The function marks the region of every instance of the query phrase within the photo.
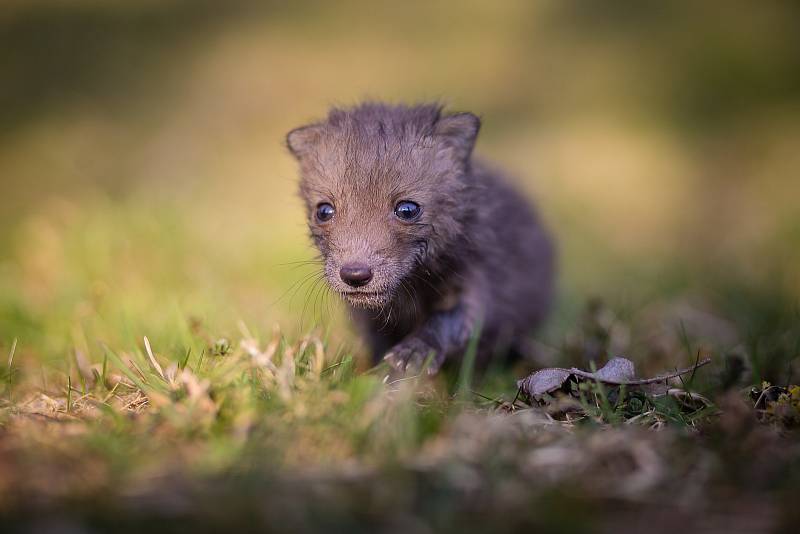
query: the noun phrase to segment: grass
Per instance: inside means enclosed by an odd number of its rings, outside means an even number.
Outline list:
[[[789,401],[756,409],[748,391],[766,378],[779,387],[790,384],[799,336],[793,300],[779,290],[762,291],[757,284],[694,272],[711,285],[704,292],[689,285],[662,291],[643,307],[592,300],[576,315],[557,308],[552,322],[536,339],[542,361],[475,374],[468,357],[436,377],[384,384],[385,369],[366,366],[361,346],[348,331],[345,314],[314,277],[314,264],[280,265],[308,255],[302,235],[266,233],[246,214],[236,213],[237,232],[215,230],[175,204],[148,208],[140,197],[124,200],[90,199],[29,215],[12,228],[0,269],[0,353],[0,518],[8,530],[217,530],[225,528],[308,531],[326,529],[368,532],[376,529],[506,531],[528,528],[583,532],[657,523],[660,528],[711,525],[713,531],[746,522],[758,530],[790,526],[800,467]],[[569,398],[541,407],[517,400],[516,380],[544,364],[588,367],[620,353],[635,361],[642,377],[693,364],[699,353],[715,361],[662,395],[589,383]]]
[[[0,517],[9,530],[72,529],[137,531],[187,529],[211,531],[228,528],[308,531],[326,529],[368,532],[376,529],[506,531],[530,528],[585,532],[648,523],[656,515],[660,527],[709,524],[716,528],[747,521],[761,529],[790,525],[800,458],[785,402],[755,409],[748,390],[767,372],[775,385],[787,384],[791,377],[769,369],[788,369],[796,357],[797,331],[791,304],[746,295],[746,285],[717,286],[720,296],[712,305],[751,302],[770,322],[751,316],[738,304],[739,320],[683,307],[677,322],[669,307],[654,318],[649,310],[621,313],[595,299],[576,317],[559,319],[539,336],[538,347],[549,364],[601,363],[626,340],[625,355],[635,360],[644,376],[693,363],[700,353],[715,361],[662,394],[585,382],[574,394],[539,407],[516,398],[516,380],[543,363],[473,372],[470,354],[433,379],[411,378],[386,385],[384,368],[365,366],[360,346],[347,332],[342,311],[324,297],[319,283],[288,290],[295,281],[313,280],[313,265],[279,266],[258,251],[269,246],[280,256],[302,258],[303,250],[245,230],[232,242],[218,242],[216,235],[172,215],[173,210],[141,211],[138,203],[98,201],[81,213],[68,210],[30,218],[17,228],[0,283],[3,365],[0,374]],[[742,360],[729,332],[759,348],[756,375],[747,375],[747,350]],[[201,265],[191,251],[203,251]],[[299,323],[320,325],[300,330]]]
[[[127,531],[187,529],[210,531],[225,528],[307,531],[326,529],[369,532],[377,528],[412,530],[514,531],[520,528],[558,529],[570,532],[609,530],[632,524],[646,525],[655,516],[664,532],[678,525],[711,525],[714,530],[745,522],[756,529],[785,527],[795,520],[786,504],[795,499],[800,465],[796,441],[773,430],[781,425],[758,424],[747,396],[735,390],[724,392],[699,371],[695,383],[716,397],[716,404],[693,392],[692,383],[677,384],[669,394],[659,396],[588,382],[578,388],[579,403],[531,406],[514,399],[514,372],[502,368],[474,378],[469,361],[432,379],[416,377],[385,384],[386,368],[363,369],[354,353],[336,348],[316,333],[292,338],[276,327],[262,339],[241,321],[235,336],[212,337],[198,324],[188,328],[181,347],[152,342],[144,336],[132,346],[110,347],[102,343],[93,360],[76,348],[62,370],[24,365],[24,346],[13,341],[2,377],[0,404],[0,517],[11,530],[72,528]]]

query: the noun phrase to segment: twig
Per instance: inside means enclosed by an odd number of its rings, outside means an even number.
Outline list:
[[[604,379],[598,378],[595,373],[588,372],[574,368],[570,369],[571,373],[580,377],[617,385],[643,385],[661,382],[671,379],[695,370],[711,362],[711,358],[707,358],[690,367],[684,368],[668,373],[645,379],[623,380],[625,381]]]

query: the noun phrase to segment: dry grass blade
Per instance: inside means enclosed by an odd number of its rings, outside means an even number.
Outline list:
[[[144,343],[147,355],[151,364],[162,379],[166,381],[166,378],[164,374],[163,370],[160,365],[157,361],[153,353],[148,337],[144,335]]]
[[[325,351],[323,343],[317,337],[313,341],[315,348],[314,354],[312,360],[311,368],[312,376],[318,379],[320,378],[324,368],[325,360]]]
[[[11,369],[17,345],[18,339],[14,338],[12,345],[9,352],[8,363],[8,369]]]
[[[94,375],[92,371],[91,365],[84,352],[80,349],[76,348],[74,352],[75,359],[79,373],[88,384],[93,384],[95,379]]]

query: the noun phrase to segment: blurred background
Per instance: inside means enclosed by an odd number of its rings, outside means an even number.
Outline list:
[[[292,263],[312,257],[295,183],[296,167],[283,145],[285,131],[324,115],[331,104],[346,105],[368,98],[402,102],[441,100],[452,110],[471,110],[484,118],[477,155],[505,168],[539,205],[560,246],[560,304],[542,338],[552,347],[569,345],[571,324],[598,323],[603,343],[640,359],[674,349],[658,333],[680,327],[723,350],[743,350],[756,359],[764,376],[777,376],[799,351],[797,298],[800,294],[800,6],[793,2],[523,2],[266,2],[182,0],[4,0],[0,12],[0,348],[19,338],[18,360],[59,362],[76,346],[98,362],[100,340],[112,346],[135,346],[145,333],[162,347],[176,344],[189,319],[221,336],[236,333],[239,320],[262,332],[278,321],[286,331],[304,332],[318,324],[334,339],[353,342],[320,286],[302,282],[309,271]]]

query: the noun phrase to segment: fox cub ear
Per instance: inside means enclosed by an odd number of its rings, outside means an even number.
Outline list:
[[[481,124],[480,119],[472,113],[465,112],[445,116],[438,120],[434,129],[434,135],[442,140],[446,147],[451,149],[460,161],[465,161],[469,158],[475,143]]]
[[[295,157],[299,159],[309,152],[319,141],[323,133],[323,126],[319,124],[311,124],[291,130],[286,136],[286,144],[288,148]]]

